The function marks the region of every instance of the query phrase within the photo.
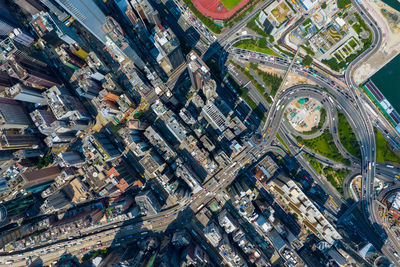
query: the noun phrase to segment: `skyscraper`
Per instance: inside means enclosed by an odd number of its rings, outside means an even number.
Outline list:
[[[40,3],[35,0],[14,0],[14,3],[18,5],[21,8],[32,15],[39,13],[40,11],[44,11],[45,9]]]
[[[102,28],[106,21],[106,17],[104,13],[100,9],[93,0],[55,0],[60,5],[83,26],[100,41],[104,44],[106,43],[105,33]]]
[[[8,38],[0,42],[0,70],[6,71],[10,77],[17,79],[25,83],[36,85],[42,87],[49,87],[59,84],[58,80],[51,71],[48,65],[42,61],[29,56],[26,49],[9,38]]]
[[[10,76],[24,82],[42,87],[49,87],[60,84],[55,76],[54,78],[54,74],[49,71],[48,65],[44,64],[39,64],[42,62],[34,62],[27,58],[22,58],[15,56],[11,56],[0,68],[7,71]]]
[[[7,88],[13,86],[16,82],[16,80],[12,78],[4,71],[0,71],[0,91],[2,91]]]
[[[58,19],[55,15],[45,12],[41,12],[35,19],[30,22],[33,28],[39,37],[44,39],[47,42],[53,43],[60,39],[68,44],[72,44],[77,43],[81,45],[81,41],[77,34],[69,27],[68,27]]]
[[[19,104],[17,101],[16,101],[5,99],[0,98],[0,129],[26,129],[30,124],[30,122],[27,115],[24,110]]]
[[[188,66],[188,70],[189,74],[192,84],[196,90],[202,90],[204,94],[208,99],[215,95],[216,95],[216,86],[215,82],[211,77],[210,69],[208,67],[203,61],[195,52],[191,51],[187,56]]]
[[[5,18],[0,16],[0,36],[8,36],[8,35],[15,27],[14,25]]]
[[[125,38],[124,32],[122,28],[119,24],[113,17],[107,16],[104,24],[102,28],[106,36],[106,45],[109,50],[116,60],[121,64],[125,64],[128,59],[142,70],[146,69],[144,61],[139,56],[136,51],[136,47]]]
[[[129,6],[128,6],[125,12],[125,13],[129,20],[132,24],[134,26],[136,25],[139,19],[138,18],[131,7]]]
[[[167,30],[161,27],[156,27],[156,32],[154,35],[154,44],[157,49],[158,55],[155,56],[157,61],[166,73],[168,75],[172,74],[176,70],[185,62],[180,46],[180,42],[176,36],[169,27]]]
[[[47,7],[50,11],[56,15],[59,20],[63,22],[69,18],[70,16],[58,7],[52,0],[40,0],[41,3]]]
[[[34,38],[28,34],[24,32],[19,28],[14,28],[12,32],[9,33],[9,37],[15,41],[27,47],[33,44],[34,40]]]
[[[160,211],[162,207],[158,200],[150,190],[138,194],[135,198],[135,200],[138,206],[139,206],[142,213],[148,215],[152,215],[156,214]]]
[[[205,63],[203,61],[195,52],[191,51],[187,56],[189,75],[191,79],[192,84],[195,88],[197,90],[201,90],[202,87],[206,80],[210,79],[210,73],[209,69]]]
[[[23,31],[11,22],[6,18],[0,15],[0,40],[3,39],[7,38],[9,36],[15,41],[16,41],[26,46],[28,46],[32,44],[34,40],[29,34]],[[0,10],[0,14],[1,12],[3,10]]]
[[[46,104],[46,100],[44,96],[42,96],[41,91],[35,88],[30,87],[20,83],[18,83],[13,86],[6,89],[5,92],[5,96],[12,99],[17,100],[43,105]]]
[[[22,149],[34,149],[38,148],[39,143],[39,139],[37,136],[30,134],[7,134],[3,133],[1,141],[0,139],[0,150]]]

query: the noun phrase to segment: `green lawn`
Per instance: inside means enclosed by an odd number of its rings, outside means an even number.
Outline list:
[[[389,146],[386,139],[385,138],[380,131],[379,131],[375,128],[374,128],[376,143],[376,158],[377,162],[385,163],[386,162],[393,162],[400,163],[400,158],[396,156],[396,154],[390,150]]]
[[[319,174],[323,174],[332,185],[339,193],[343,195],[343,184],[345,179],[350,172],[349,170],[345,169],[334,169],[330,167],[326,167],[324,168],[323,164],[322,164],[311,155],[304,153],[305,157]]]
[[[233,46],[237,48],[245,49],[262,53],[274,56],[281,56],[275,52],[275,51],[268,47],[261,47],[257,45],[255,40],[249,39],[248,40],[244,40],[236,42]]]
[[[330,167],[327,167],[323,169],[323,171],[327,179],[335,188],[339,193],[343,195],[343,187],[344,181],[347,176],[350,172],[349,170],[343,169],[334,169]]]
[[[225,7],[225,8],[229,10],[233,8],[241,2],[243,0],[221,0],[221,1]]]
[[[297,141],[321,155],[338,162],[348,165],[350,164],[350,162],[342,157],[335,144],[334,143],[332,135],[326,130],[319,136],[313,139],[304,139],[300,137],[296,137]]]
[[[352,128],[351,127],[343,113],[342,115],[339,111],[338,116],[338,129],[337,129],[340,141],[345,149],[356,158],[361,158],[361,152],[360,147]]]
[[[310,163],[319,174],[321,174],[323,170],[323,165],[312,156],[308,154],[304,153],[304,156]]]

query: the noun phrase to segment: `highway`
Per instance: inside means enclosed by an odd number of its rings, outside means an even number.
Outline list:
[[[285,106],[295,99],[303,97],[311,97],[320,101],[327,113],[326,127],[332,135],[335,143],[342,155],[351,160],[352,164],[349,168],[353,171],[358,169],[363,177],[362,191],[364,216],[379,233],[374,224],[380,224],[374,209],[374,202],[375,196],[373,187],[375,174],[379,174],[388,180],[399,173],[400,168],[390,168],[383,164],[377,164],[375,152],[376,147],[373,129],[373,122],[369,117],[370,111],[366,110],[364,102],[352,77],[355,69],[380,47],[381,39],[381,33],[368,13],[354,0],[353,4],[371,27],[373,35],[373,42],[370,48],[365,51],[348,66],[344,76],[336,74],[317,64],[312,67],[305,67],[294,61],[291,72],[307,78],[319,86],[303,85],[297,85],[283,91],[275,97],[274,101],[271,106],[250,82],[247,87],[252,98],[263,105],[268,113],[268,118],[265,124],[265,142],[259,147],[246,146],[244,150],[235,157],[231,165],[221,170],[203,185],[203,190],[187,202],[166,209],[157,214],[97,226],[92,229],[83,229],[80,234],[67,240],[63,240],[33,248],[14,252],[0,257],[0,266],[25,266],[39,259],[44,265],[49,264],[60,258],[62,254],[68,253],[80,257],[90,250],[112,245],[118,246],[120,241],[126,243],[147,235],[147,232],[160,232],[172,227],[179,217],[180,226],[190,222],[191,215],[218,194],[231,183],[239,172],[244,170],[260,159],[271,149],[271,145],[278,133],[289,147],[290,154],[294,155],[301,165],[332,199],[335,204],[327,203],[326,208],[335,215],[342,205],[349,205],[332,185],[320,176],[304,157],[303,153],[311,154],[320,161],[333,165],[338,163],[319,155],[306,148],[299,146],[293,137],[291,128],[283,118]],[[218,36],[215,42],[228,51],[231,59],[251,62],[283,70],[287,69],[291,63],[283,53],[279,58],[247,50],[234,48],[232,44],[242,39],[258,37],[253,35],[235,37],[235,33],[240,29],[263,8],[270,4],[272,0],[261,2],[239,22]],[[362,156],[361,162],[346,151],[340,142],[337,132],[333,130],[337,125],[337,108],[343,113],[352,127],[360,143]],[[400,253],[400,244],[396,241],[394,236],[389,232],[389,236],[392,246],[383,246],[382,251],[391,261],[397,261],[393,255],[393,246]],[[232,75],[235,79],[243,82],[249,80],[239,72]],[[211,56],[219,50],[210,45],[207,55]],[[382,242],[369,234],[374,244],[379,244]],[[284,46],[284,37],[289,31],[277,42]],[[349,88],[339,82],[343,77]],[[291,27],[292,31],[295,26],[302,22],[302,18]],[[263,81],[256,77],[259,83],[263,85]],[[172,15],[166,14],[171,21]],[[228,65],[230,72],[235,71]],[[193,37],[190,43],[196,43]]]
[[[375,157],[375,139],[372,126],[372,120],[368,120],[368,114],[364,107],[366,102],[361,102],[361,98],[355,95],[354,90],[355,86],[353,84],[349,93],[341,84],[337,84],[334,76],[330,77],[320,73],[311,68],[307,69],[297,66],[302,71],[306,70],[305,74],[297,71],[295,66],[294,73],[305,76],[319,85],[328,89],[331,94],[335,96],[339,103],[345,104],[341,111],[345,113],[349,113],[353,116],[346,116],[351,124],[353,129],[357,129],[355,132],[361,145],[362,157],[362,166],[361,171],[368,178],[363,183],[363,197],[367,207],[365,211],[366,215],[366,219],[371,221],[372,223],[377,222],[376,213],[373,209],[373,192],[376,161]],[[244,60],[258,64],[262,64],[279,69],[287,70],[289,62],[285,59],[280,59],[251,51],[247,51],[242,49],[232,48],[230,58]],[[378,172],[381,176],[385,173],[393,177],[395,173],[382,166],[380,167],[385,169]],[[391,256],[392,251],[383,246],[382,251],[392,260],[397,260]],[[361,56],[364,57],[370,55],[372,49],[364,52]],[[348,72],[346,72],[346,78],[348,84],[352,84],[352,80],[348,80]],[[269,108],[269,110],[275,110],[280,107],[277,105]],[[376,42],[380,41],[377,39],[371,47],[377,47]],[[381,242],[375,239],[375,243],[378,247]],[[291,135],[281,134],[282,138],[286,137]],[[270,128],[277,129],[276,124]],[[354,65],[346,70],[351,71]],[[279,101],[276,99],[274,105]],[[290,143],[289,137],[286,141]],[[360,58],[356,60],[360,63]],[[337,147],[342,150],[340,145]],[[272,133],[270,136],[274,136]]]
[[[363,215],[370,223],[378,235],[385,236],[387,235],[388,239],[381,250],[392,262],[397,262],[398,260],[393,254],[394,251],[400,252],[400,245],[395,235],[389,231],[385,231],[377,225],[381,225],[381,221],[376,212],[375,198],[376,198],[373,186],[375,177],[376,153],[375,155],[376,145],[375,138],[371,120],[368,120],[368,114],[361,100],[357,84],[353,81],[353,75],[356,68],[379,49],[382,41],[382,35],[381,31],[374,20],[361,4],[356,1],[352,1],[352,3],[362,17],[373,33],[371,46],[367,49],[358,57],[349,64],[345,73],[345,78],[346,84],[348,84],[353,97],[356,101],[357,106],[363,119],[363,126],[359,131],[365,132],[366,138],[364,145],[362,148],[362,163],[365,176],[364,176],[362,187],[363,187],[362,194],[364,201],[362,202],[363,206]]]

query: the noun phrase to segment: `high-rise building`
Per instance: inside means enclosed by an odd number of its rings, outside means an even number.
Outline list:
[[[69,27],[68,27],[58,19],[55,15],[45,12],[40,12],[35,19],[33,19],[30,23],[38,36],[46,41],[51,43],[55,43],[59,39],[70,45],[77,43],[81,45],[81,41],[77,34]]]
[[[8,38],[0,42],[0,70],[6,71],[8,75],[25,83],[36,85],[42,87],[50,87],[59,84],[58,80],[51,71],[51,68],[45,63],[28,55],[25,49],[16,43],[12,39]]]
[[[3,38],[3,39],[8,36],[12,39],[26,46],[28,46],[32,44],[34,40],[33,39],[29,34],[23,31],[7,19],[4,16],[3,18],[0,14],[0,37],[4,37]]]
[[[121,153],[118,149],[114,142],[111,140],[109,136],[104,133],[100,132],[98,133],[93,134],[93,140],[92,138],[94,144],[100,152],[102,155],[104,160],[106,161],[110,161],[121,155]]]
[[[0,15],[0,37],[3,36],[8,36],[8,35],[15,27],[10,21]]]
[[[185,62],[184,58],[181,50],[179,41],[175,34],[174,34],[170,28],[166,29],[159,27],[155,28],[159,30],[154,34],[154,39],[155,43],[154,44],[157,49],[156,59],[167,75],[171,74],[180,66]]]
[[[61,174],[61,171],[59,167],[55,166],[53,167],[49,167],[38,170],[31,169],[21,174],[21,178],[23,179],[23,188],[30,188],[45,184],[48,184],[54,181],[55,178]]]
[[[125,12],[125,13],[129,20],[132,24],[134,26],[136,25],[139,19],[138,18],[133,10],[130,6],[128,6]]]
[[[40,11],[44,11],[45,9],[38,1],[34,0],[14,0],[14,3],[18,5],[21,8],[32,15],[39,13]]]
[[[40,2],[48,8],[51,12],[55,14],[60,21],[63,22],[69,18],[71,16],[66,13],[52,0],[40,0]]]
[[[14,86],[12,85],[16,84],[16,80],[11,77],[4,71],[0,71],[0,91],[2,91],[9,87]]]
[[[105,34],[102,29],[102,27],[106,21],[106,17],[104,14],[96,4],[94,0],[55,0],[60,5],[72,16],[84,27],[100,41],[104,44],[106,44]]]
[[[191,238],[190,240],[190,236],[185,229],[183,229],[174,233],[171,241],[173,245],[178,246],[185,246],[189,245]]]
[[[135,200],[137,204],[140,208],[142,213],[148,215],[153,215],[158,213],[161,209],[162,208],[156,197],[154,195],[150,190],[138,194],[135,198]]]
[[[79,152],[75,151],[65,151],[67,152],[60,153],[59,156],[62,161],[63,165],[60,166],[64,167],[68,167],[73,166],[75,167],[80,165],[84,163],[85,161],[83,157]]]
[[[21,149],[14,152],[13,153],[14,157],[19,160],[35,157],[42,156],[44,155],[43,151],[40,149]]]
[[[204,62],[195,52],[191,51],[187,56],[189,77],[190,76],[192,84],[196,90],[202,90],[204,94],[208,99],[216,95],[216,83],[211,77],[210,69],[208,67]]]
[[[106,41],[106,45],[109,50],[114,57],[120,64],[124,64],[124,61],[131,60],[135,65],[139,67],[139,69],[143,70],[145,69],[145,65],[143,61],[139,56],[136,51],[135,47],[125,38],[123,30],[117,21],[108,15],[104,24],[102,28],[105,34]]]
[[[0,150],[24,149],[34,149],[38,148],[39,144],[39,139],[36,135],[28,134],[13,134],[3,133],[1,137],[0,144]]]
[[[76,90],[78,94],[87,98],[92,99],[100,94],[98,93],[104,88],[102,88],[100,83],[93,79],[83,79],[85,80],[81,80],[79,84],[81,86],[76,89]]]
[[[1,99],[0,97],[0,129],[26,129],[30,124],[30,122],[26,113],[24,110],[17,101],[10,100],[6,99]]]
[[[131,0],[130,3],[137,12],[139,16],[142,21],[146,26],[150,32],[154,25],[157,25],[161,23],[161,19],[159,14],[157,10],[154,9],[150,3],[146,0]]]
[[[10,32],[8,36],[13,40],[27,47],[33,44],[34,40],[34,38],[30,35],[24,32],[19,28],[14,28],[12,32]]]
[[[228,120],[223,114],[216,106],[213,102],[209,101],[208,101],[206,105],[202,108],[201,114],[215,129],[220,131],[221,132],[225,131],[229,126],[230,124]]]
[[[19,80],[30,84],[48,88],[55,85],[59,85],[59,82],[55,76],[54,78],[54,74],[50,72],[48,66],[46,65],[39,64],[39,62],[34,62],[26,58],[21,58],[13,56],[1,66],[2,69],[7,71],[10,76]]]
[[[38,89],[31,87],[25,85],[20,83],[18,83],[13,86],[6,89],[5,92],[5,97],[12,99],[17,100],[33,103],[43,105],[47,103],[45,97],[42,95],[42,91]]]
[[[184,249],[182,253],[182,261],[186,264],[184,265],[182,264],[181,266],[205,266],[210,260],[208,254],[196,243],[193,242],[189,244],[189,246]]]
[[[234,220],[233,216],[229,213],[227,209],[225,209],[221,211],[218,216],[218,219],[220,226],[224,227],[225,230],[228,234],[238,229],[238,225],[236,221]]]

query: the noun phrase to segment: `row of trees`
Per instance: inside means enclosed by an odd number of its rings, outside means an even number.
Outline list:
[[[260,83],[245,69],[232,61],[230,62],[237,68],[251,81],[254,86],[259,92],[259,93],[263,95],[267,102],[271,105],[272,101],[268,94]],[[252,68],[257,67],[257,65],[250,63],[250,67]]]
[[[264,113],[257,105],[254,101],[248,94],[248,90],[245,88],[240,87],[228,74],[228,78],[227,76],[229,82],[235,89],[238,93],[239,95],[247,104],[252,110],[259,118],[260,120],[265,121],[266,118]]]
[[[250,66],[257,74],[270,89],[270,94],[274,97],[276,93],[280,86],[282,82],[282,78],[280,76],[259,70],[257,65],[252,63],[250,63]]]
[[[204,24],[213,32],[217,34],[220,34],[221,32],[221,28],[215,24],[213,20],[207,17],[206,17],[200,12],[196,9],[191,0],[183,0],[184,2],[190,9],[201,21]]]

